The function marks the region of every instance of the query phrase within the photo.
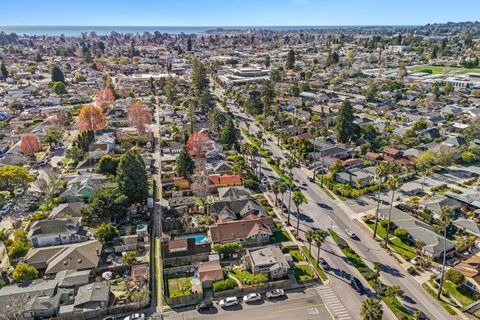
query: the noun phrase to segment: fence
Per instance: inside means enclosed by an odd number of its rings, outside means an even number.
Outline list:
[[[110,315],[125,313],[134,311],[139,310],[146,306],[138,303],[132,303],[125,305],[121,306],[117,306],[104,309],[98,309],[90,311],[82,311],[76,312],[60,315],[55,318],[50,318],[56,320],[84,320],[88,319],[104,317]]]
[[[203,294],[197,293],[199,294],[193,294],[186,296],[180,296],[171,298],[167,296],[164,295],[164,299],[167,304],[174,307],[179,307],[197,304],[204,300],[203,299]]]

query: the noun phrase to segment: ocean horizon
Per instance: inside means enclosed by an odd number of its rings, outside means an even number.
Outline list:
[[[152,33],[157,31],[162,33],[177,34],[183,33],[188,34],[203,33],[210,30],[222,29],[229,30],[250,30],[257,29],[281,31],[296,30],[319,29],[336,29],[362,27],[415,27],[413,26],[385,26],[381,25],[363,26],[356,26],[352,25],[348,26],[72,26],[22,25],[0,25],[0,32],[4,32],[8,34],[13,33],[20,35],[56,36],[60,35],[69,36],[78,36],[84,33],[94,32],[98,35],[108,35],[114,31],[120,33],[141,33],[148,32]]]

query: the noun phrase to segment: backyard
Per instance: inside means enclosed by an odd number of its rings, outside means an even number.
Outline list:
[[[416,257],[417,255],[414,248],[410,245],[404,242],[401,238],[397,237],[390,232],[389,239],[389,246],[406,260],[408,261]],[[377,227],[377,235],[383,239],[385,239],[386,235],[386,230],[379,223]],[[373,220],[370,220],[365,222],[373,231],[375,223]]]
[[[275,243],[285,242],[292,241],[292,240],[287,231],[283,230],[279,231],[274,231],[272,237]]]
[[[419,66],[412,68],[413,73],[414,72],[422,72],[425,70],[431,70],[433,75],[434,74],[444,74],[453,72],[458,73],[480,72],[480,68],[470,68],[454,67],[438,66],[434,66],[426,65],[424,66]]]
[[[292,269],[295,276],[297,280],[301,281],[305,281],[310,280],[315,278],[314,272],[308,264],[304,263],[300,264],[299,262],[299,264],[295,264]]]
[[[189,289],[192,287],[191,280],[194,278],[191,276],[187,277],[175,278],[168,279],[168,287],[169,297],[172,298],[182,296],[187,296],[191,294]]]

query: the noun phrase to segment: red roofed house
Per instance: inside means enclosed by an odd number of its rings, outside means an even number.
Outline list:
[[[243,220],[225,221],[219,220],[216,225],[210,227],[210,237],[213,243],[224,243],[233,242],[248,243],[261,244],[268,243],[270,238],[273,234],[272,230],[273,220],[270,216],[264,217],[259,217],[252,215],[247,215]]]
[[[396,159],[402,158],[403,156],[403,151],[393,147],[388,147],[383,150],[383,156],[385,161],[393,162]]]
[[[209,175],[208,177],[210,184],[217,188],[231,186],[238,186],[242,185],[242,183],[240,175]]]
[[[368,152],[365,154],[365,158],[372,160],[381,160],[382,158],[380,154],[372,152]]]
[[[201,157],[206,156],[207,152],[212,150],[213,148],[212,144],[214,143],[205,133],[201,132],[197,132],[190,135],[186,143],[186,147],[190,156]]]

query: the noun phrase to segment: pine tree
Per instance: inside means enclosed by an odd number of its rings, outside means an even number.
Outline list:
[[[183,148],[179,154],[176,163],[177,164],[176,171],[179,176],[184,177],[188,179],[193,172],[194,170],[195,165],[193,160],[192,159],[188,154],[186,148]]]
[[[126,195],[130,203],[141,202],[145,201],[148,196],[147,174],[143,160],[139,154],[135,151],[129,150],[121,157],[117,170],[117,181],[119,190],[125,195]]]
[[[227,146],[228,149],[230,149],[237,144],[237,129],[234,124],[233,120],[231,118],[229,119],[228,119],[223,128],[220,135],[220,141]]]
[[[54,82],[60,82],[65,83],[65,80],[64,75],[62,71],[57,64],[52,67],[51,74],[51,81]]]
[[[0,74],[3,78],[7,78],[9,74],[4,62],[2,62],[0,68]]]
[[[202,107],[206,106],[210,99],[209,94],[210,96],[209,87],[209,81],[207,77],[207,74],[205,66],[202,63],[195,59],[193,62],[191,86],[191,92],[193,96],[200,106]]]
[[[290,49],[287,55],[286,64],[287,69],[293,69],[293,68],[295,64],[295,52],[291,49]]]
[[[358,131],[357,125],[353,122],[354,120],[353,109],[349,100],[345,100],[341,105],[337,118],[336,125],[336,132],[337,142],[345,143],[354,138]]]
[[[187,50],[185,51],[192,51],[192,41],[190,37],[187,39]]]

